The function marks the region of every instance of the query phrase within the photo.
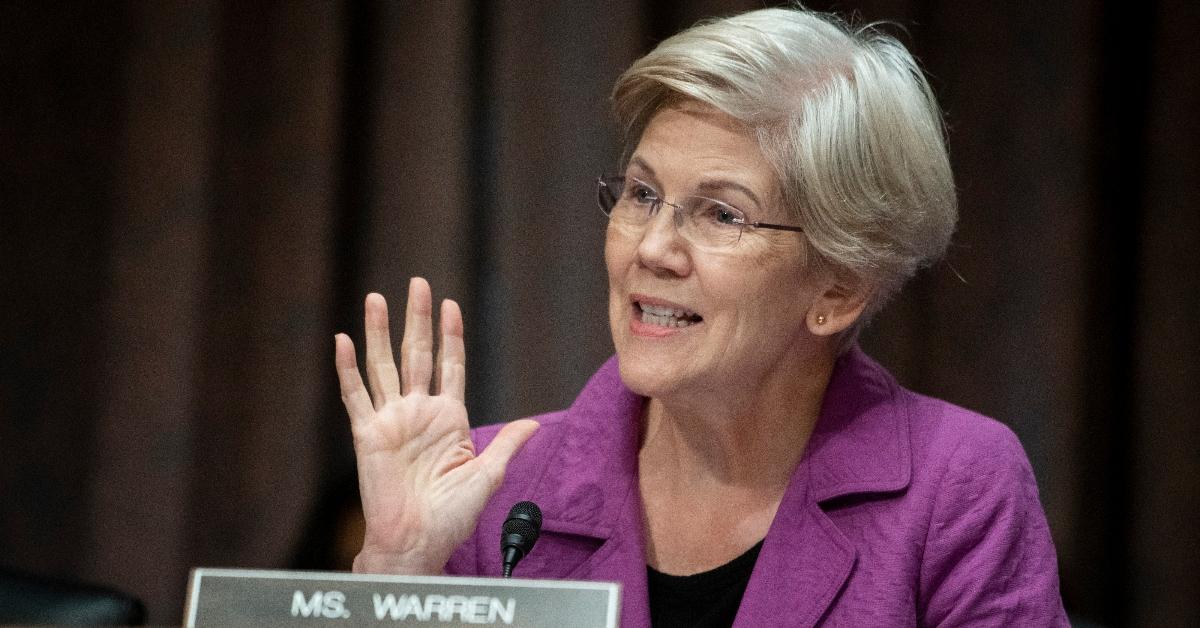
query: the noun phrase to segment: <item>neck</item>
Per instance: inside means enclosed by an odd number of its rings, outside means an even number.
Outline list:
[[[643,412],[643,436],[640,454],[641,469],[673,484],[750,490],[780,496],[803,452],[819,416],[822,400],[833,368],[834,354],[822,351],[817,355],[776,365],[755,387],[744,389],[731,388],[688,393],[648,401]]]

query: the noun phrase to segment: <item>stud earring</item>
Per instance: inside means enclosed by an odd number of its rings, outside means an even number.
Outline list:
[[[816,320],[817,325],[824,325],[826,321],[826,319],[825,315],[821,314],[817,315]]]

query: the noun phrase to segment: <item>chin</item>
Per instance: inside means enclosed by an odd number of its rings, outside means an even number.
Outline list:
[[[620,360],[620,376],[623,384],[631,391],[642,396],[651,398],[661,396],[662,390],[662,383],[649,376],[643,369],[630,365],[628,361]]]
[[[674,364],[662,364],[662,360],[651,359],[647,356],[637,355],[627,351],[618,351],[618,358],[621,380],[626,387],[638,395],[654,398],[665,398],[681,387],[682,378]]]

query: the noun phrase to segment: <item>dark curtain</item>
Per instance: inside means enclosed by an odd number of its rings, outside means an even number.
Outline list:
[[[480,424],[565,406],[609,352],[602,250],[603,218],[593,206],[593,176],[615,167],[620,150],[606,95],[617,74],[657,40],[701,18],[762,6],[750,1],[331,3],[208,2],[4,3],[0,11],[0,566],[109,584],[144,598],[154,623],[178,622],[190,566],[340,567],[320,558],[331,512],[353,488],[353,456],[331,366],[333,333],[342,329],[359,337],[362,295],[380,290],[399,307],[410,275],[429,277],[436,296],[458,298],[468,319],[469,409]],[[946,112],[963,216],[948,260],[920,275],[868,330],[862,343],[911,387],[993,415],[1016,429],[1034,464],[1059,552],[1064,594],[1071,613],[1112,626],[1200,626],[1200,395],[1198,142],[1200,7],[1178,0],[1136,6],[1117,2],[996,3],[988,0],[809,2],[810,7],[887,20],[925,63]]]

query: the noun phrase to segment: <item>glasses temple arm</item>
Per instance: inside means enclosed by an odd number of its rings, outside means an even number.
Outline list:
[[[797,232],[803,232],[804,230],[802,227],[776,224],[759,222],[746,222],[745,225],[755,228],[764,228]]]

